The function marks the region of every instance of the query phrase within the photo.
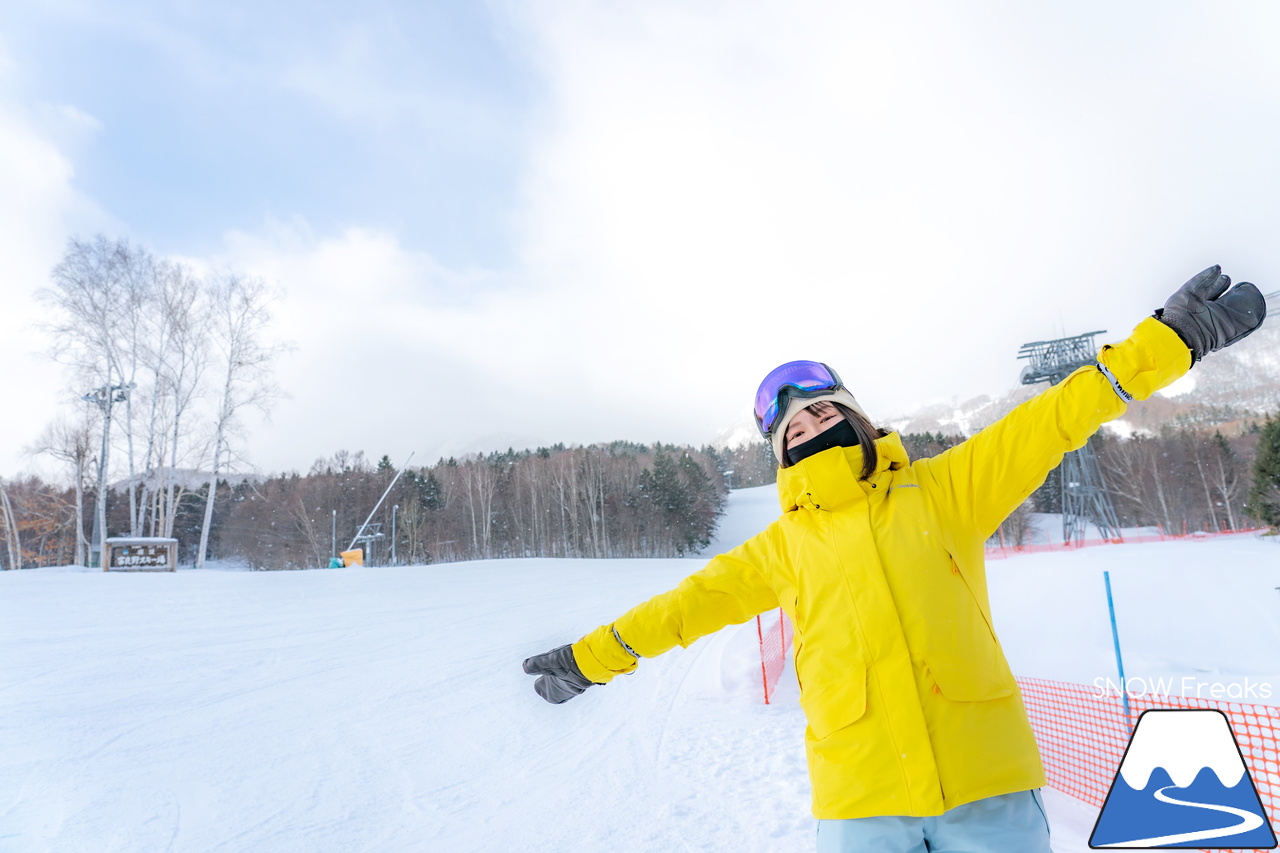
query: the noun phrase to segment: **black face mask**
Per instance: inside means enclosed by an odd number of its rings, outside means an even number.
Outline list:
[[[810,439],[793,447],[786,448],[786,456],[790,465],[794,465],[808,457],[834,447],[851,447],[860,445],[857,434],[852,425],[846,418],[839,423]]]

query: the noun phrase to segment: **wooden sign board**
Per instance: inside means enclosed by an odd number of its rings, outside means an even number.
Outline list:
[[[104,558],[102,562],[104,571],[176,571],[177,540],[172,538],[140,537],[115,537],[106,539]]]

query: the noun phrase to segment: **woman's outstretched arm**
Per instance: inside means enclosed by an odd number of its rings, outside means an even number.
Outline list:
[[[1214,266],[1187,282],[1155,316],[1143,320],[1125,341],[1101,348],[1096,363],[1080,369],[961,444],[933,458],[917,462],[916,471],[934,482],[943,499],[982,540],[992,535],[1001,522],[1038,487],[1066,453],[1077,449],[1104,423],[1124,415],[1130,400],[1142,400],[1181,377],[1204,355],[1239,340],[1258,327],[1265,316],[1265,304],[1253,284],[1240,284],[1219,301],[1231,281]]]
[[[549,698],[549,683],[537,691],[550,701],[564,701],[591,684],[605,684],[617,675],[634,671],[639,657],[654,657],[678,645],[685,646],[728,625],[743,622],[778,605],[778,598],[763,574],[771,558],[777,522],[744,544],[712,559],[704,568],[681,581],[675,589],[662,593],[635,607],[612,622],[601,626],[560,652],[560,668],[543,667],[541,661],[546,655],[537,656],[524,666],[527,673],[568,681],[572,686],[554,693],[557,699]],[[560,673],[567,665],[568,675]]]

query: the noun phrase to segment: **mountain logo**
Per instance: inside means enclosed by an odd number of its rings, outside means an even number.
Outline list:
[[[1274,849],[1278,844],[1226,716],[1217,710],[1148,710],[1141,715],[1088,843],[1091,849],[1141,848]]]

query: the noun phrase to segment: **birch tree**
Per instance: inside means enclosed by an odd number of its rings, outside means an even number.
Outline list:
[[[114,322],[114,351],[123,386],[130,391],[137,388],[140,373],[147,368],[147,345],[148,319],[153,313],[156,260],[149,252],[120,239],[116,244],[118,263],[118,308]],[[123,420],[128,474],[127,491],[129,502],[130,536],[142,535],[139,505],[145,501],[145,494],[139,495],[138,459],[137,442],[146,442],[145,458],[150,459],[155,445],[155,418],[144,427],[139,438],[135,412],[135,394],[124,393],[125,416]],[[152,382],[147,391],[153,399],[156,391]]]
[[[271,317],[269,308],[276,295],[262,279],[234,273],[224,273],[211,281],[208,289],[210,306],[208,334],[215,360],[217,383],[214,400],[209,486],[196,561],[198,568],[203,568],[207,555],[218,478],[230,460],[233,439],[237,436],[242,412],[249,408],[257,408],[265,414],[279,392],[272,379],[272,363],[288,346],[268,342],[267,335]]]
[[[1211,480],[1227,515],[1228,529],[1236,530],[1239,526],[1235,510],[1235,504],[1243,492],[1240,461],[1223,434],[1216,430],[1211,443],[1208,465]]]
[[[99,386],[82,399],[98,404],[102,414],[102,445],[98,460],[97,517],[100,536],[107,538],[106,505],[110,443],[115,404],[127,400],[129,387],[125,380],[126,365],[129,359],[122,344],[130,339],[123,331],[129,324],[125,316],[131,307],[128,267],[132,249],[126,241],[113,241],[100,234],[91,241],[72,239],[51,276],[51,286],[37,291],[37,298],[50,308],[50,320],[46,325],[54,340],[53,357],[71,366],[78,381]]]
[[[210,323],[210,302],[199,279],[182,264],[169,263],[162,266],[157,277],[156,295],[158,322],[164,326],[164,334],[155,341],[156,347],[149,360],[155,365],[156,393],[168,401],[168,422],[165,437],[169,457],[167,466],[163,466],[160,487],[165,493],[162,509],[161,535],[172,538],[181,494],[175,478],[180,456],[190,432],[191,414],[208,364],[209,354],[206,331]]]
[[[87,412],[82,412],[81,416],[76,418],[60,417],[49,424],[29,452],[33,454],[44,454],[70,466],[73,483],[75,507],[74,552],[74,563],[85,567],[88,563],[88,542],[84,522],[84,493],[85,479],[93,453],[92,425]]]
[[[0,521],[3,525],[5,533],[5,540],[9,561],[8,568],[12,570],[21,570],[23,566],[20,533],[8,494],[3,482],[0,480]]]

